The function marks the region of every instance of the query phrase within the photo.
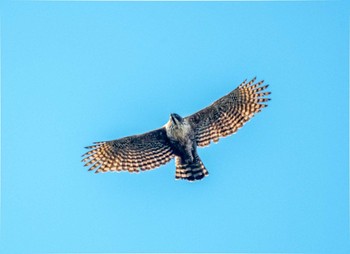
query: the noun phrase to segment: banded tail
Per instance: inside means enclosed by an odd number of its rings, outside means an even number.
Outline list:
[[[181,158],[177,156],[175,162],[176,168],[176,172],[175,176],[176,180],[181,179],[191,181],[201,180],[202,179],[209,174],[207,170],[198,155],[197,155],[195,159],[192,163],[184,163]]]

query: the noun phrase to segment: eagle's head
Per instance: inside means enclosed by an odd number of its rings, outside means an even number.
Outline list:
[[[174,114],[170,114],[170,118],[169,120],[165,126],[168,137],[171,139],[179,141],[180,140],[186,141],[189,137],[191,130],[190,126],[186,118],[183,118],[177,114],[173,113]]]
[[[175,113],[171,113],[173,114],[170,114],[170,118],[169,120],[171,124],[175,126],[180,125],[183,123],[184,119],[182,117]]]

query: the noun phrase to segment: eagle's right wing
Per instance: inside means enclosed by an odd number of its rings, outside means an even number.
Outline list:
[[[131,136],[115,140],[103,142],[95,142],[95,145],[86,147],[89,151],[82,156],[86,157],[82,161],[87,163],[83,166],[90,166],[89,170],[96,170],[95,173],[111,171],[119,171],[126,170],[130,172],[139,172],[139,170],[149,170],[160,166],[170,161],[174,156],[167,137],[165,127],[148,132],[144,134]]]
[[[204,146],[209,145],[211,141],[217,142],[220,137],[224,137],[233,134],[241,127],[252,117],[268,105],[260,103],[266,102],[271,99],[264,97],[270,94],[270,92],[263,92],[269,85],[261,86],[263,81],[254,84],[256,78],[247,83],[245,81],[234,90],[225,96],[216,101],[211,105],[190,116],[186,117],[194,129],[196,136],[196,141],[198,146]]]

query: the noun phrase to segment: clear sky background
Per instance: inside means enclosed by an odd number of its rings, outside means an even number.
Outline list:
[[[64,2],[8,2],[1,3],[2,147],[1,188],[1,253],[140,252],[250,252],[346,253],[349,249],[349,154],[348,115],[349,5],[345,1],[305,2],[201,2],[170,3]],[[255,117],[234,135],[198,152],[210,173],[203,181],[192,183],[176,180],[174,162],[155,170],[139,174],[119,173],[95,174],[87,172],[80,161],[85,147],[95,141],[108,140],[145,132],[163,126],[172,112],[185,116],[201,109],[232,90],[243,80],[256,76],[270,84],[271,98],[270,106]]]

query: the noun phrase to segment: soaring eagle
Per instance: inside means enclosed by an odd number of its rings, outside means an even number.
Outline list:
[[[130,136],[110,141],[96,142],[91,146],[85,147],[90,150],[83,155],[85,164],[91,170],[95,170],[95,173],[111,171],[123,171],[136,172],[153,169],[167,163],[175,157],[176,172],[175,179],[184,179],[190,181],[200,180],[209,174],[201,160],[197,152],[197,147],[203,147],[209,145],[211,141],[218,142],[220,137],[225,137],[234,133],[263,108],[267,106],[266,102],[271,99],[265,97],[271,93],[264,90],[269,86],[267,85],[262,86],[264,81],[255,83],[256,77],[248,82],[244,81],[234,90],[225,96],[219,99],[209,106],[189,116],[183,118],[177,114],[170,114],[170,119],[163,127],[143,134]]]

